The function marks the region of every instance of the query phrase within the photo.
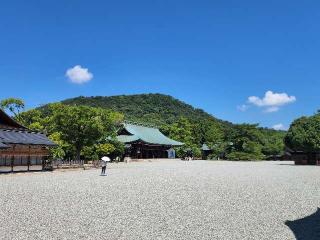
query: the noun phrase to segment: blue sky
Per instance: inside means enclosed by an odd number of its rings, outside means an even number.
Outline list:
[[[185,0],[137,1],[57,1],[12,1],[1,2],[0,15],[0,70],[1,98],[18,97],[25,100],[29,109],[42,104],[82,95],[86,96],[146,93],[162,93],[171,95],[208,112],[219,118],[238,123],[244,122],[259,123],[263,126],[270,127],[276,125],[287,128],[292,120],[300,116],[313,114],[319,107],[320,72],[319,63],[320,37],[319,26],[320,18],[320,1],[191,1]],[[79,80],[87,81],[78,85]],[[66,75],[68,68],[70,75]]]

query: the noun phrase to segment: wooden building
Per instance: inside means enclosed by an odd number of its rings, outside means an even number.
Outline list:
[[[45,134],[32,131],[21,125],[8,116],[4,111],[0,110],[0,172],[23,171],[37,170],[41,170],[44,168],[44,164],[49,154],[49,147],[55,146],[55,144],[49,140]]]
[[[128,123],[124,123],[123,128],[118,131],[117,139],[125,144],[126,148],[126,155],[134,159],[157,158],[167,158],[171,156],[170,153],[172,147],[178,146],[182,146],[183,143],[173,140],[167,137],[161,133],[159,129],[152,127],[145,126],[137,124]]]
[[[213,152],[212,149],[209,148],[207,144],[204,143],[201,148],[202,158],[203,160],[207,160],[208,156]]]
[[[316,152],[308,153],[301,151],[293,151],[295,152],[291,152],[291,160],[293,160],[294,161],[296,165],[320,165],[320,152]]]

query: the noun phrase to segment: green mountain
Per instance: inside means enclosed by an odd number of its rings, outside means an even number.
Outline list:
[[[225,126],[231,126],[232,124],[228,122],[220,120],[200,109],[195,108],[192,106],[170,96],[161,94],[139,94],[135,95],[126,95],[112,96],[80,97],[69,99],[62,101],[63,104],[72,105],[84,105],[94,107],[108,108],[124,114],[126,120],[142,123],[155,124],[153,125],[161,126],[164,124],[171,124],[179,120],[179,118],[184,117],[193,122],[198,122],[210,120],[218,122]]]

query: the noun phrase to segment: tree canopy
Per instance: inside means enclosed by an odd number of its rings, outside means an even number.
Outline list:
[[[231,160],[260,160],[264,158],[264,156],[262,153],[263,136],[261,132],[256,124],[242,124],[234,127],[234,131],[232,133],[228,138],[229,142],[227,149],[227,158]]]
[[[100,108],[96,108],[85,106],[70,106],[57,103],[48,105],[46,113],[36,109],[21,113],[19,116],[23,124],[33,130],[40,131],[44,131],[49,134],[49,138],[60,145],[52,150],[54,156],[58,158],[73,157],[80,159],[81,154],[88,157],[90,151],[96,151],[94,157],[98,157],[103,154],[109,154],[116,150],[112,144],[107,145],[106,138],[109,136],[115,136],[117,128],[123,120],[123,115],[113,111]],[[119,149],[119,144],[116,142],[117,145]]]
[[[108,134],[113,134],[114,128],[115,123],[122,121],[122,116],[116,113],[112,113],[109,111],[99,108],[94,108],[86,106],[70,106],[59,104],[51,106],[56,109],[54,109],[54,113],[52,117],[52,130],[61,133],[61,139],[70,144],[74,146],[76,151],[76,158],[80,159],[81,150],[86,146],[90,146],[93,145],[102,138],[106,138]]]
[[[13,114],[15,118],[18,118],[20,112],[24,110],[25,106],[25,104],[23,100],[18,98],[9,98],[1,100],[0,104],[0,108],[4,110],[8,110],[11,114]]]
[[[298,151],[311,152],[315,152],[320,151],[320,112],[314,115],[309,117],[304,116],[295,120],[291,125],[289,129],[285,138],[285,142],[287,146],[293,150]]]

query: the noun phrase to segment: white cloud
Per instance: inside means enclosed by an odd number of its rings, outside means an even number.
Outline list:
[[[275,130],[285,130],[286,129],[284,125],[281,123],[277,124],[276,124],[271,127]]]
[[[93,74],[89,72],[90,71],[86,68],[83,68],[79,65],[77,65],[72,68],[71,68],[66,71],[66,75],[70,80],[72,83],[81,84],[88,82],[93,78]]]
[[[242,112],[246,112],[244,111],[248,110],[249,106],[245,104],[243,104],[238,106],[237,105],[237,109]]]
[[[281,106],[292,103],[296,101],[296,97],[294,96],[290,96],[286,93],[274,93],[271,91],[267,91],[262,99],[256,96],[251,96],[247,99],[249,103],[259,107],[264,107],[266,112],[270,113],[271,112],[275,112],[279,110]]]

